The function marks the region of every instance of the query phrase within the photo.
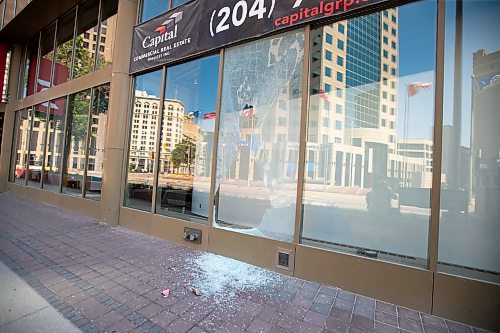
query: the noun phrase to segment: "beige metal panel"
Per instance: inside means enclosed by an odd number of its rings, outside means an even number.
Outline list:
[[[433,308],[433,314],[477,326],[494,331],[500,332],[500,285],[468,279],[441,273],[435,274],[435,284]]]
[[[105,148],[104,154],[102,191],[101,192],[102,212],[101,212],[103,221],[114,226],[119,223],[119,218],[121,199],[123,179],[123,167],[122,169],[124,154],[123,149]]]
[[[43,91],[20,100],[13,101],[9,105],[8,110],[17,110],[29,107],[33,105],[81,91],[93,86],[97,86],[111,81],[112,69],[110,65],[104,68],[81,77]],[[19,75],[11,76],[17,78]]]
[[[431,311],[433,277],[431,272],[426,270],[359,257],[351,255],[318,249],[298,244],[296,248],[295,271],[295,276],[305,279],[333,285],[340,288],[428,313]]]
[[[120,216],[119,225],[123,227],[127,228],[147,234],[151,235],[150,228],[151,230],[151,213],[127,208],[122,206],[120,209]]]
[[[279,272],[283,274],[291,275],[292,272],[276,268],[276,263],[277,249],[279,248],[294,251],[294,245],[269,239],[248,235],[241,233],[215,228],[212,228],[209,236],[208,251],[214,253],[242,261],[261,267]]]
[[[0,158],[0,192],[6,191],[9,174],[10,170],[11,152],[13,148],[12,146],[13,142],[15,115],[10,106],[10,104],[2,104],[3,110],[5,114],[4,118],[2,146]],[[9,79],[8,92],[12,100],[17,94],[17,81],[20,70],[20,63],[22,55],[22,51],[21,47],[17,46],[12,50],[11,57],[11,63]]]
[[[119,220],[124,182],[124,163],[129,111],[129,100],[131,77],[126,73],[128,69],[128,58],[122,55],[129,54],[131,47],[131,40],[133,28],[137,14],[137,0],[121,0],[118,5],[116,35],[115,33],[112,72],[110,79],[110,94],[104,156],[102,200],[102,216],[105,222],[109,224],[118,224]]]
[[[8,192],[18,196],[23,197],[38,202],[42,202],[70,211],[75,212],[98,219],[100,219],[101,203],[96,201],[81,198],[81,197],[72,196],[29,187],[24,186],[11,183],[8,183]]]
[[[113,73],[128,73],[130,61],[130,55],[132,44],[133,27],[136,21],[137,16],[138,4],[138,0],[120,0],[118,4],[118,13],[115,37],[115,47],[113,57]],[[126,96],[128,95],[121,95]]]
[[[0,192],[5,192],[7,188],[7,183],[9,178],[11,157],[13,138],[14,131],[13,131],[15,120],[15,112],[5,112],[4,115],[3,132],[3,136],[1,144],[0,165]]]
[[[199,224],[159,215],[124,207],[120,207],[120,225],[124,227],[128,228],[183,245],[190,248],[207,251],[208,235],[208,226],[205,224]],[[186,241],[183,239],[184,227],[199,229],[202,231],[202,244],[197,244]]]

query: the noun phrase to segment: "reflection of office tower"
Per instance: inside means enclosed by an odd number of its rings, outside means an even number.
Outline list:
[[[101,27],[101,31],[100,40],[98,41],[99,36],[98,31],[98,25],[93,28],[83,33],[83,47],[87,49],[91,55],[98,47],[98,51],[99,61],[104,62],[98,67],[103,67],[107,63],[111,62],[113,53],[116,25],[116,20],[117,16],[113,15],[107,19],[102,22]]]
[[[499,217],[500,187],[500,132],[498,128],[500,121],[500,112],[497,111],[500,104],[500,51],[488,54],[483,49],[473,53],[473,72],[474,82],[472,94],[472,120],[471,155],[473,159],[472,178],[472,192],[475,197],[475,211],[484,216]]]

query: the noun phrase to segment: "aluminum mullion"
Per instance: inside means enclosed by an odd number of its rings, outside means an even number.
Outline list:
[[[51,100],[48,101],[46,120],[45,125],[45,131],[44,136],[42,141],[43,145],[42,162],[40,186],[43,190],[45,171],[45,166],[47,155],[47,149],[48,149],[47,145],[49,133],[50,128],[49,123],[51,108]],[[50,89],[53,85],[55,68],[56,56],[56,51],[58,24],[59,20],[56,20],[54,28],[53,49],[53,57],[51,65],[51,71],[49,85]]]
[[[59,180],[59,193],[62,193],[63,182],[64,172],[66,168],[67,164],[67,160],[65,158],[67,134],[67,126],[69,115],[69,96],[70,95],[66,96],[65,113],[65,120],[63,129],[62,146],[62,157],[60,165]],[[69,159],[69,151],[71,150],[68,150],[68,154],[67,158]]]
[[[45,119],[45,130],[42,141],[43,148],[42,155],[42,162],[40,176],[40,188],[43,189],[44,182],[43,182],[45,171],[45,165],[47,153],[47,141],[49,130],[49,121],[51,108],[50,105],[50,99],[48,102],[46,118]]]
[[[85,150],[85,154],[84,159],[85,157],[84,168],[83,177],[82,182],[83,180],[83,186],[81,183],[82,189],[81,194],[84,199],[85,197],[86,193],[86,186],[88,169],[88,165],[90,146],[89,148],[91,134],[92,130],[92,113],[94,101],[95,87],[91,88],[90,101],[90,106],[88,112],[87,133],[85,145],[84,144]]]
[[[72,80],[74,75],[75,58],[76,48],[76,37],[78,26],[78,13],[79,5],[77,4],[75,8],[75,17],[73,35],[73,40],[72,51],[70,69],[69,80]]]
[[[32,140],[31,136],[33,128],[34,116],[34,106],[32,106],[31,109],[31,118],[29,124],[29,129],[27,135],[28,135],[27,146],[27,157],[25,163],[26,163],[25,180],[24,185],[27,186],[28,184],[29,167],[30,163],[31,141]],[[30,111],[28,111],[28,118],[29,120]]]
[[[16,94],[16,98],[17,100],[21,99],[25,97],[23,94],[24,86],[24,81],[26,69],[26,63],[28,56],[28,51],[29,39],[25,44],[23,55],[21,60],[21,64],[22,68],[20,68],[20,74],[18,80],[18,85]]]
[[[435,108],[434,116],[433,151],[433,167],[431,197],[431,213],[429,233],[428,254],[428,268],[432,273],[437,273],[438,254],[439,232],[441,182],[442,148],[443,118],[444,82],[444,64],[445,42],[445,0],[438,0],[437,15],[437,24],[436,39],[437,43],[436,50],[436,79],[435,98],[434,102]]]
[[[92,71],[96,71],[98,62],[99,54],[100,36],[101,32],[102,20],[101,15],[102,17],[102,0],[99,1],[98,17],[97,34],[96,49],[94,55],[94,62]]]
[[[217,167],[217,159],[218,143],[220,123],[220,112],[222,96],[223,74],[224,61],[225,49],[221,49],[219,53],[219,62],[218,83],[217,94],[216,107],[215,109],[216,113],[214,133],[213,142],[213,146],[211,166],[210,191],[209,189],[209,206],[208,223],[209,231],[213,226],[217,220],[217,216],[214,215],[215,197],[214,198],[216,189],[215,189],[217,173],[216,171]]]
[[[164,105],[167,74],[166,66],[162,66],[162,80],[160,94],[160,101],[159,106],[158,119],[155,130],[157,134],[156,136],[155,151],[153,175],[153,183],[152,202],[151,213],[156,214],[156,205],[157,193],[159,170],[159,160],[161,148],[161,134],[163,123]],[[134,106],[135,102],[131,105]]]
[[[310,82],[309,78],[310,54],[311,30],[310,25],[305,26],[303,31],[304,35],[304,53],[303,58],[302,81],[301,108],[300,124],[298,164],[297,171],[297,183],[296,206],[295,216],[294,239],[294,244],[296,245],[300,244],[302,229],[302,207],[303,195],[304,181],[305,159],[307,142],[306,132],[307,134],[307,120],[309,101],[309,86]]]

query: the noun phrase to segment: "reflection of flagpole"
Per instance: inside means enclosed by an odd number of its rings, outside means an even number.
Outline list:
[[[406,188],[407,184],[407,170],[408,172],[407,163],[407,142],[409,118],[409,97],[408,84],[406,84],[406,88],[405,93],[406,91],[405,106],[405,114],[403,134],[403,144],[404,142],[403,151],[403,175],[404,185]]]
[[[252,154],[253,136],[254,127],[253,116],[253,112],[252,115],[247,118],[251,121],[250,145],[249,143],[249,162],[250,164],[248,170],[247,181],[247,185],[250,186],[250,170],[253,170],[252,165],[253,161],[252,160]]]

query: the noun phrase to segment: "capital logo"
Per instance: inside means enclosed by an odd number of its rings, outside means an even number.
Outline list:
[[[160,32],[158,33],[163,34],[169,29],[176,25],[183,17],[183,12],[178,12],[173,14],[165,21],[158,27],[155,30],[155,32]]]
[[[166,42],[170,40],[177,38],[178,31],[178,27],[177,23],[183,19],[183,11],[172,14],[163,23],[153,31],[158,32],[158,35],[152,36],[147,36],[143,39],[142,44],[143,48],[155,48],[162,43]]]

